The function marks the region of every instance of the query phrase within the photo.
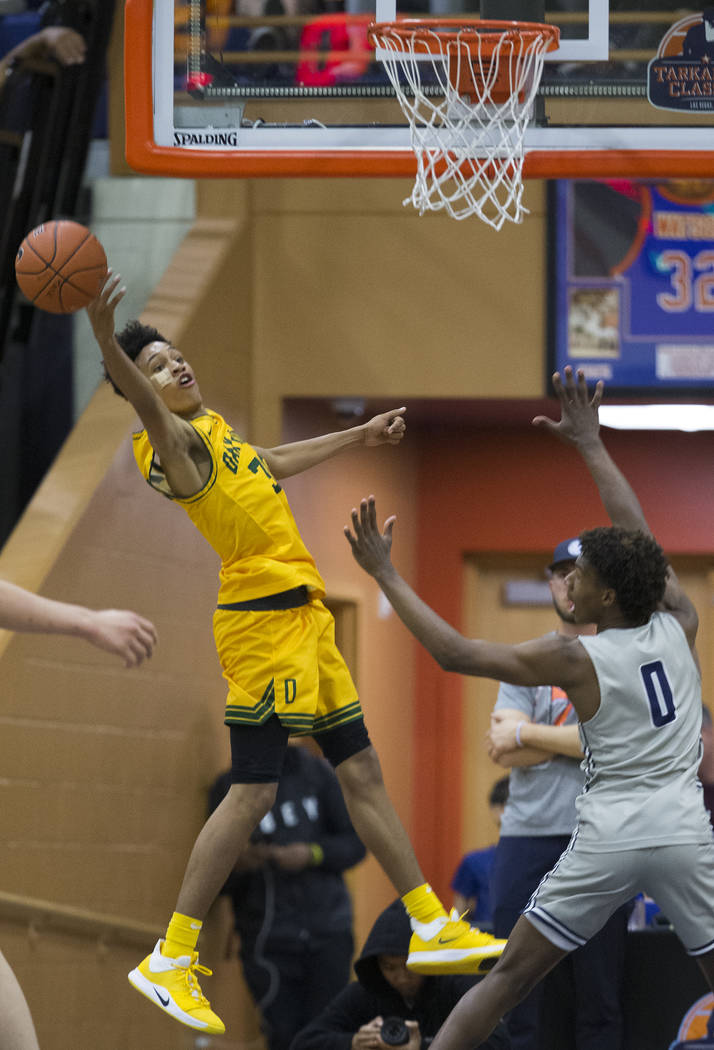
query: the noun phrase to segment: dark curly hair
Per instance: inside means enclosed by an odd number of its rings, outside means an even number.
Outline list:
[[[662,549],[652,537],[641,531],[629,530],[617,527],[602,527],[584,531],[580,536],[583,557],[606,585],[614,590],[619,607],[627,619],[634,624],[645,624],[663,598],[666,582],[668,563]]]
[[[143,324],[137,320],[130,320],[121,331],[115,334],[116,340],[130,359],[135,362],[142,349],[151,343],[158,341],[169,342],[155,327]],[[104,370],[104,378],[119,396],[126,397],[113,380],[105,365]]]

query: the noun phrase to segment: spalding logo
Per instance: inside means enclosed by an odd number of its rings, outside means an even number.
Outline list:
[[[18,262],[22,257],[24,253],[24,249],[21,245],[17,251],[17,255],[16,258]]]

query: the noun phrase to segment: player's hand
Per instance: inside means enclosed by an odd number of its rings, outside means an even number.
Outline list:
[[[344,531],[356,561],[366,572],[375,577],[391,566],[392,529],[397,518],[393,515],[387,519],[384,526],[384,532],[381,534],[377,525],[375,499],[373,495],[367,500],[363,499],[360,504],[360,509],[353,508],[351,513],[353,533],[346,525]]]
[[[115,326],[114,321],[114,315],[116,308],[126,293],[126,288],[121,286],[121,276],[109,269],[106,282],[99,294],[86,308],[95,336],[100,345],[113,338]]]
[[[383,1019],[380,1015],[371,1020],[368,1024],[361,1026],[352,1039],[351,1050],[374,1050],[384,1045],[379,1035]]]
[[[100,648],[121,657],[126,667],[131,668],[135,667],[151,656],[158,639],[156,629],[152,622],[131,611],[113,610],[91,611],[86,637],[88,641]]]
[[[406,1046],[406,1050],[420,1050],[422,1043],[421,1034],[418,1022],[411,1020],[406,1020],[405,1024],[409,1032],[409,1040]]]
[[[364,425],[365,445],[374,446],[386,443],[394,445],[399,444],[403,437],[406,430],[406,425],[403,415],[406,411],[406,407],[402,407],[375,416]]]
[[[578,370],[576,377],[571,366],[566,366],[562,377],[557,371],[553,376],[553,386],[560,403],[561,417],[557,422],[545,416],[536,416],[533,420],[533,425],[543,428],[567,444],[581,446],[598,439],[599,429],[598,410],[603,397],[604,384],[599,380],[590,398],[583,370]]]

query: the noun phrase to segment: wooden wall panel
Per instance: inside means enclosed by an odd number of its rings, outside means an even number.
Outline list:
[[[252,345],[252,418],[271,444],[279,435],[282,396],[393,396],[401,402],[410,397],[541,397],[544,383],[545,263],[544,185],[535,182],[526,188],[531,214],[521,226],[495,232],[478,221],[458,223],[441,214],[422,217],[401,205],[406,186],[399,180],[266,179],[261,181],[204,180],[197,185],[197,213],[208,221],[247,207],[251,217]],[[247,323],[242,311],[234,315],[238,332]],[[244,249],[237,248],[235,266],[245,266]]]
[[[401,206],[402,186],[393,180],[284,182],[265,181],[255,188],[255,294],[256,406],[269,402],[276,385],[293,396],[375,395],[396,397],[401,403],[414,396],[513,397],[540,396],[543,387],[544,269],[532,260],[544,260],[544,227],[539,187],[533,188],[535,214],[520,227],[496,233],[477,221],[457,223],[443,216],[423,217]],[[504,368],[504,361],[517,361],[519,366]]]
[[[147,488],[130,460],[127,440],[46,582],[46,593],[86,603],[136,608],[156,622],[162,639],[152,660],[134,672],[126,672],[109,656],[60,639],[17,638],[6,655],[7,681],[17,689],[10,711],[3,711],[4,739],[9,747],[3,769],[10,786],[15,777],[37,781],[50,797],[43,813],[28,805],[15,812],[19,830],[11,855],[22,858],[15,883],[4,858],[8,842],[0,842],[0,867],[4,870],[3,889],[161,923],[176,891],[190,845],[204,817],[205,800],[197,799],[197,782],[207,787],[225,756],[225,745],[217,739],[225,693],[212,641],[210,623],[216,590],[216,559],[181,512]],[[114,494],[123,490],[132,492],[124,514]],[[65,880],[52,868],[77,869]],[[153,870],[152,879],[140,877],[144,866]],[[21,690],[26,698],[24,710],[18,709]]]

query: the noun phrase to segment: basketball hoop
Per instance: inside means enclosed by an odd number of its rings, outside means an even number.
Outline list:
[[[559,46],[559,29],[545,24],[460,18],[456,19],[404,19],[396,22],[371,24],[367,32],[371,43],[382,50],[380,56],[411,129],[411,144],[417,159],[417,174],[411,196],[402,203],[410,203],[421,212],[446,210],[456,220],[475,214],[498,231],[506,220],[519,223],[527,212],[522,202],[523,184],[524,135],[530,120],[546,54]]]

